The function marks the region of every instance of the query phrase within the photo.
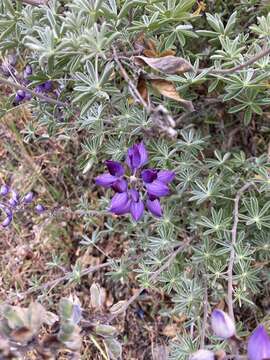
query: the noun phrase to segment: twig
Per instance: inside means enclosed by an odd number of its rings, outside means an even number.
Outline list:
[[[126,82],[127,82],[130,89],[130,91],[132,95],[135,99],[135,101],[139,100],[143,107],[146,109],[147,113],[150,113],[151,111],[151,105],[148,105],[142,97],[138,90],[129,77],[121,62],[122,61],[120,61],[115,48],[113,46],[113,53],[114,59],[118,66]]]
[[[232,229],[231,234],[232,234],[231,243],[231,248],[228,269],[227,273],[228,279],[228,290],[227,294],[228,310],[230,316],[234,321],[233,299],[233,269],[235,257],[235,247],[237,240],[237,229],[239,218],[239,204],[241,196],[253,183],[249,182],[239,189],[234,200],[234,211],[233,216],[234,220]]]
[[[22,90],[29,93],[33,96],[41,99],[48,103],[49,103],[60,106],[66,107],[70,107],[70,104],[62,102],[63,101],[56,100],[52,98],[47,96],[40,93],[38,93],[20,84],[17,84],[9,80],[0,77],[0,83],[7,85],[13,88],[18,90]]]
[[[231,74],[240,70],[254,63],[265,56],[269,54],[270,54],[270,48],[265,48],[267,49],[263,50],[259,53],[242,64],[236,66],[228,69],[214,69],[212,71],[210,67],[209,70],[208,74]],[[205,68],[201,68],[203,69],[198,69],[199,74],[200,73],[205,71],[209,69]]]
[[[71,278],[72,274],[72,272],[70,272],[65,275],[61,277],[54,280],[49,281],[37,287],[33,287],[24,292],[20,294],[11,296],[9,300],[17,296],[22,297],[24,297],[37,291],[46,289],[52,287],[52,288],[56,286],[60,283]],[[111,261],[94,266],[86,268],[82,271],[80,275],[83,276],[87,275],[100,269],[111,265]]]
[[[23,3],[35,6],[38,6],[47,5],[48,1],[49,0],[22,0]]]
[[[203,349],[205,344],[206,329],[208,316],[208,292],[207,281],[205,281],[204,297],[203,302],[203,319],[201,333],[200,344],[200,348]]]
[[[149,281],[151,283],[155,282],[155,281],[161,273],[167,269],[172,263],[176,256],[190,244],[191,240],[189,237],[187,240],[183,241],[182,245],[181,245],[173,252],[168,256],[168,260],[156,271],[153,274],[150,278]],[[140,287],[135,293],[123,306],[116,314],[111,316],[110,321],[111,321],[117,317],[119,313],[121,313],[125,312],[130,305],[138,298],[143,291],[148,289],[144,287]]]

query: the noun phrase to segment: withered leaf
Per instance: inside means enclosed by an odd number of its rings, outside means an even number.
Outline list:
[[[143,77],[143,76],[140,75],[138,79],[137,85],[137,89],[141,96],[148,105],[149,102],[149,98],[147,86],[146,81]]]
[[[142,56],[136,56],[135,55],[134,60],[137,65],[142,66],[148,65],[149,66],[153,69],[162,72],[166,74],[179,74],[187,72],[193,69],[193,67],[184,59],[180,57],[169,55],[170,56],[158,57],[151,57],[153,58]]]
[[[22,343],[24,344],[28,342],[32,339],[33,335],[33,332],[27,327],[21,327],[21,328],[13,330],[10,334],[10,337],[16,342]]]
[[[192,102],[187,100],[182,99],[177,91],[175,86],[174,83],[164,79],[151,79],[150,82],[154,89],[155,89],[161,94],[166,97],[170,98],[181,103],[181,104],[186,110],[191,112],[195,110],[194,109]]]

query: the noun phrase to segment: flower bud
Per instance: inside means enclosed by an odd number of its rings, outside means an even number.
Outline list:
[[[19,203],[19,196],[17,192],[16,191],[12,191],[12,196],[9,201],[9,203],[11,207],[16,207]]]
[[[28,78],[27,77],[32,75],[32,68],[30,64],[27,64],[24,69],[24,70],[23,74],[24,78]]]
[[[216,309],[212,312],[211,319],[211,323],[214,334],[219,337],[225,339],[232,338],[230,337],[234,336],[236,331],[234,322],[230,317],[228,314],[221,310],[217,309]]]
[[[32,201],[34,197],[34,193],[32,192],[30,192],[25,195],[23,200],[25,204],[30,204]]]
[[[192,354],[191,353],[190,360],[213,360],[215,359],[215,355],[212,351],[204,349],[201,349],[196,352]]]
[[[36,208],[36,212],[40,214],[44,212],[45,211],[45,207],[41,204],[37,204],[39,205],[36,205],[35,210]]]
[[[263,325],[259,325],[255,330],[250,337],[248,341],[248,359],[251,360],[258,360],[269,359],[270,357],[270,337],[266,331]]]
[[[7,195],[9,193],[10,189],[6,184],[5,184],[1,186],[0,190],[0,194],[3,196]]]
[[[4,220],[1,225],[3,226],[1,227],[8,227],[10,224],[12,220],[12,216],[7,216]]]

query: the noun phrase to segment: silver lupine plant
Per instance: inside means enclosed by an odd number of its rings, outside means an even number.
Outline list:
[[[125,0],[43,0],[23,0],[19,1],[1,0],[0,5],[0,52],[1,116],[25,106],[32,111],[33,119],[20,133],[25,146],[37,147],[49,139],[50,145],[61,142],[63,161],[67,158],[77,165],[65,185],[73,187],[68,201],[73,207],[65,210],[75,216],[79,214],[82,250],[118,240],[124,251],[110,264],[109,279],[129,289],[131,280],[157,304],[154,310],[164,324],[176,321],[176,332],[171,340],[163,337],[160,342],[167,342],[170,360],[203,360],[247,358],[251,360],[269,360],[269,318],[270,204],[269,106],[270,102],[270,9],[267,1]],[[10,225],[15,214],[33,206],[32,193],[22,196],[3,184],[0,196],[2,231]],[[97,329],[110,358],[121,358],[121,346],[107,323]],[[64,321],[64,329],[76,329],[81,310],[77,305]],[[48,204],[36,204],[36,211],[42,213]],[[83,269],[74,268],[77,277],[83,276]],[[143,295],[130,302],[129,312],[138,298],[143,303]],[[56,185],[59,194],[65,194],[61,183]],[[102,174],[104,161],[108,171]],[[70,164],[64,163],[65,175]],[[7,164],[1,157],[1,168]],[[56,200],[62,203],[64,195]]]

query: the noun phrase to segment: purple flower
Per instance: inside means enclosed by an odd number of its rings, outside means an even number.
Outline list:
[[[1,227],[5,227],[4,228],[9,226],[12,221],[12,216],[7,216],[3,221],[1,225],[3,226]]]
[[[24,100],[25,98],[25,91],[21,90],[18,90],[16,93],[14,101],[17,105],[18,104]]]
[[[105,162],[108,172],[98,176],[95,180],[97,185],[112,189],[116,192],[111,201],[110,211],[116,215],[131,214],[133,220],[138,221],[142,218],[145,208],[156,217],[161,217],[163,213],[159,199],[170,194],[168,184],[173,181],[175,175],[173,171],[168,170],[146,169],[140,169],[148,162],[148,154],[143,142],[132,146],[128,150],[126,158],[127,169],[119,162],[110,160]]]
[[[36,212],[40,214],[44,212],[45,211],[45,207],[41,204],[37,204],[35,208]]]
[[[29,204],[33,201],[34,195],[34,193],[32,192],[27,193],[24,197],[23,200],[25,204]]]
[[[265,360],[270,358],[270,337],[266,331],[263,325],[259,325],[255,330],[250,337],[248,341],[248,359],[251,360]]]
[[[228,314],[221,310],[217,309],[216,309],[212,312],[211,317],[211,323],[212,329],[215,335],[221,338],[226,339],[230,338],[235,335],[236,330],[235,327],[234,321],[232,320]]]
[[[48,92],[52,91],[53,85],[52,81],[51,80],[47,80],[47,81],[43,83],[36,86],[35,91],[39,93]]]
[[[32,75],[32,68],[30,64],[27,64],[24,69],[23,76],[25,79],[30,76]]]
[[[11,193],[11,198],[9,200],[9,205],[12,207],[16,207],[19,203],[19,193],[18,195],[17,191],[12,190]]]
[[[148,156],[147,151],[143,143],[144,142],[142,142],[138,144],[134,144],[131,148],[128,149],[128,153],[126,158],[126,162],[133,173],[138,169],[145,165],[148,160]]]
[[[9,193],[10,189],[8,185],[5,184],[1,186],[0,190],[0,194],[3,196],[5,196]]]

